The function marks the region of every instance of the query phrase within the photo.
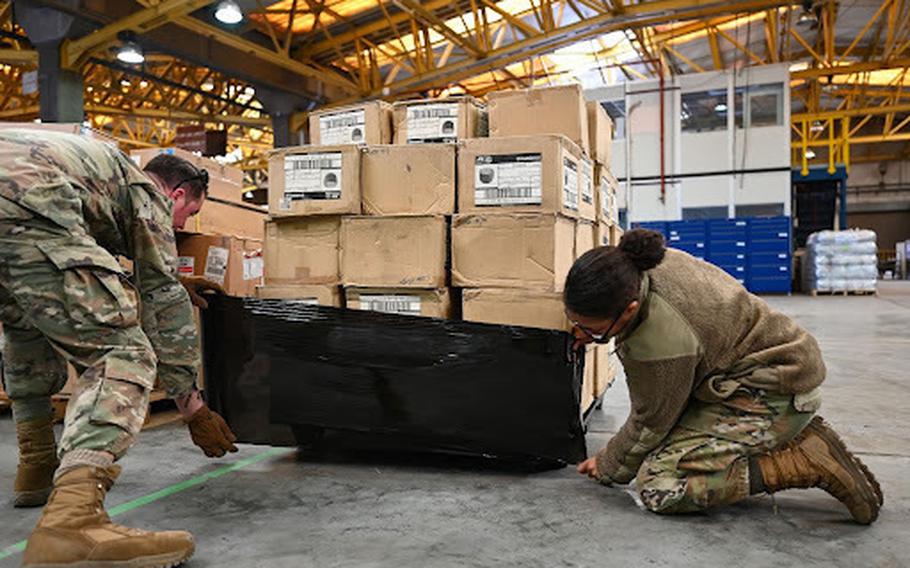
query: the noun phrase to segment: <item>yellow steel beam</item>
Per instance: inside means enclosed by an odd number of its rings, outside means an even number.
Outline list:
[[[304,76],[313,78],[342,89],[352,94],[359,93],[360,89],[356,83],[330,70],[311,64],[298,61],[283,53],[277,52],[245,39],[232,33],[189,16],[183,16],[175,19],[174,23],[199,35],[210,38],[217,42],[244,52],[252,57],[264,60]],[[138,0],[144,5],[148,5],[150,0]]]
[[[878,106],[847,109],[809,113],[799,113],[791,115],[791,122],[823,120],[871,115],[877,115],[893,113],[910,113],[910,104],[900,104],[898,105]]]
[[[879,20],[884,11],[892,5],[894,0],[885,0],[876,12],[866,23],[860,32],[846,49],[842,51],[838,60],[840,62],[845,60],[866,34],[874,23]]]
[[[144,8],[122,19],[116,21],[80,38],[65,41],[61,48],[61,62],[64,67],[76,67],[80,65],[85,56],[93,50],[103,46],[115,40],[120,32],[131,31],[142,33],[171,22],[211,3],[215,0],[164,0],[157,4]]]
[[[746,46],[739,42],[732,36],[721,29],[717,28],[716,32],[721,35],[738,49],[747,55],[760,65],[766,64],[764,60],[753,52]]]
[[[852,63],[847,65],[840,65],[796,71],[791,73],[791,79],[810,79],[828,76],[848,75],[880,70],[895,69],[900,69],[910,67],[910,58],[905,58],[887,61],[868,61]]]
[[[478,57],[483,55],[482,50],[465,36],[453,30],[440,18],[432,12],[427,10],[418,2],[414,0],[392,0],[404,10],[412,12],[415,16],[430,25],[451,42],[457,44],[473,56]]]
[[[709,30],[709,35],[708,35],[712,58],[715,70],[723,70],[725,67],[717,36],[716,30]]]
[[[257,118],[235,115],[215,115],[163,109],[138,107],[126,109],[88,102],[84,107],[87,112],[110,115],[122,115],[178,121],[196,121],[262,128],[272,126],[269,117],[261,117]]]
[[[868,144],[876,144],[892,142],[910,141],[910,133],[897,133],[899,134],[879,135],[872,135],[856,136],[849,138],[849,145]],[[809,141],[805,142],[806,147],[826,147],[830,145],[829,139]],[[801,148],[804,144],[802,141],[791,142],[791,147],[796,148]]]
[[[705,72],[706,70],[701,66],[674,49],[670,44],[662,44],[662,48],[688,65],[697,72]]]
[[[0,49],[0,63],[16,65],[26,64],[27,65],[37,65],[38,61],[38,54],[36,50]]]

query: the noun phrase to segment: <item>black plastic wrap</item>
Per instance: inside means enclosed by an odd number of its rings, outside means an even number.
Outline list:
[[[414,317],[304,305],[292,301],[244,299],[221,296],[210,301],[210,308],[204,312],[204,342],[207,399],[212,407],[223,415],[242,442],[293,445],[288,426],[357,432],[405,442],[410,449],[461,453],[513,460],[530,459],[572,464],[587,456],[579,408],[583,359],[571,356],[571,335],[561,332]]]

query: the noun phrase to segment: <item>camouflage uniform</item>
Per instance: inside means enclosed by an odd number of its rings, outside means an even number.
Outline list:
[[[18,421],[28,420],[50,409],[50,397],[65,385],[64,360],[72,364],[79,374],[68,408],[60,448],[61,455],[72,449],[107,451],[119,457],[128,449],[144,420],[150,392],[157,378],[171,397],[191,392],[198,367],[197,339],[189,297],[176,278],[176,252],[169,200],[121,151],[76,135],[10,129],[0,133],[0,298],[0,317],[7,340],[4,354],[7,386]],[[135,265],[132,280],[126,275],[114,255],[132,259]]]
[[[794,438],[809,423],[818,407],[818,390],[806,396],[784,395],[738,385],[731,397],[715,402],[694,400],[660,446],[647,456],[637,474],[637,485],[642,501],[649,510],[662,513],[685,513],[740,501],[750,494],[748,457],[772,451]]]

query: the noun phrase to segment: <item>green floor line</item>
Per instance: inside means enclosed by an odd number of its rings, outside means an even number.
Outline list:
[[[272,457],[283,455],[295,451],[287,448],[273,448],[260,453],[195,477],[164,488],[148,495],[140,497],[109,509],[109,515],[113,517],[146,505],[206,482],[220,477],[228,473],[244,468]],[[24,551],[26,546],[26,539],[0,550],[0,560],[4,559]]]

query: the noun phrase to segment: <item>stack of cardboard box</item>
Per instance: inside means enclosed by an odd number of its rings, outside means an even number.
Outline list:
[[[586,104],[580,86],[571,86],[496,93],[489,96],[489,113],[471,97],[386,103],[372,102],[311,114],[309,126],[312,145],[278,150],[270,158],[269,210],[265,248],[265,285],[259,289],[259,297],[292,299],[326,305],[503,324],[569,330],[561,296],[565,278],[574,260],[597,245],[615,243],[615,180],[610,173],[611,122],[600,104]],[[587,408],[613,377],[604,346],[589,349],[583,406]]]

